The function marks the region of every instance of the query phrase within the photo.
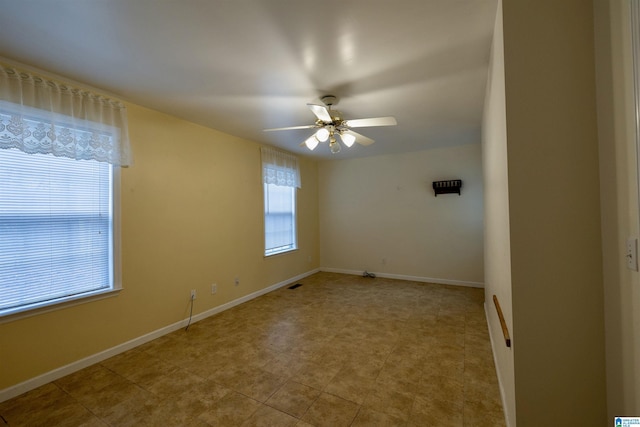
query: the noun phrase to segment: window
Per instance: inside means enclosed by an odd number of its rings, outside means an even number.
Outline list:
[[[296,188],[264,183],[265,237],[265,255],[270,255],[297,249],[296,228],[296,215],[295,211],[296,203]]]
[[[45,154],[27,154],[14,148],[0,150],[0,314],[4,315],[114,290],[114,235],[113,198],[114,177],[112,164],[92,160],[76,160]]]
[[[261,151],[262,155],[264,195],[265,237],[265,256],[277,254],[297,249],[296,212],[296,192],[300,185],[299,169],[296,157],[264,146]]]
[[[127,127],[126,108],[121,102],[0,63],[0,317],[11,320],[22,313],[82,299],[102,297],[120,288],[118,203],[119,197],[119,166],[131,165]]]

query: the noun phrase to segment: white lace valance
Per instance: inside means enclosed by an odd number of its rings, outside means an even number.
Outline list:
[[[261,152],[263,171],[263,182],[267,184],[274,184],[280,186],[294,187],[301,188],[301,184],[300,175],[297,157],[290,154],[267,147],[262,147]]]
[[[42,77],[29,72],[0,64],[0,149],[16,148],[27,153],[50,154],[80,160],[95,160],[128,167],[132,163],[128,137],[126,107],[120,102],[86,90],[77,88]]]

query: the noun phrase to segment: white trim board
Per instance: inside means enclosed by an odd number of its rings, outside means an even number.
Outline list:
[[[504,388],[503,383],[494,350],[495,344],[490,325],[489,316],[487,310],[487,305],[485,301],[484,305],[485,317],[489,334],[492,352],[493,357],[494,361],[494,366],[498,380],[500,393],[505,421],[506,427],[510,427],[513,425],[510,421],[509,415],[506,404],[506,396]]]
[[[374,274],[378,277],[419,282],[439,284],[480,288],[484,288],[484,282],[476,282],[446,279],[404,275],[373,272],[368,272]],[[343,269],[330,268],[322,267],[319,271],[355,275],[362,276],[363,271]]]
[[[0,403],[85,368],[170,333],[187,326],[189,319],[187,318],[113,347],[53,370],[10,387],[0,390]],[[257,291],[193,316],[192,323],[202,320],[268,293],[320,271],[319,269],[314,269]]]

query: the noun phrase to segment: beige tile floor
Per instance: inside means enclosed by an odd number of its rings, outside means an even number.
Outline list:
[[[286,287],[194,324],[186,331],[177,331],[0,404],[0,422],[13,426],[252,426],[505,426],[483,308],[483,291],[478,289],[325,273],[319,273],[299,281],[304,285],[293,290]]]

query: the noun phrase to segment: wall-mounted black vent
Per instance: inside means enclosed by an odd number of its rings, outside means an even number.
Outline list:
[[[436,198],[438,194],[447,194],[456,193],[459,195],[461,195],[462,180],[447,180],[443,181],[433,181],[432,185]]]

